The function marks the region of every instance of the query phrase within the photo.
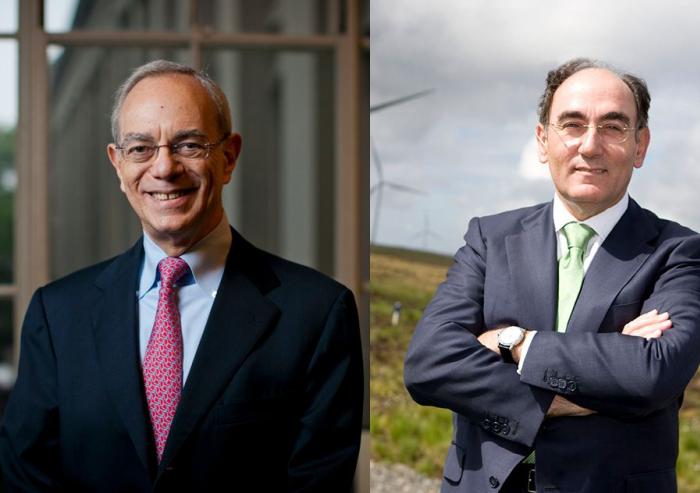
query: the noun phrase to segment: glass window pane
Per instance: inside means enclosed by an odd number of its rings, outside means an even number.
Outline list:
[[[55,278],[119,253],[129,247],[141,235],[141,227],[119,187],[118,179],[107,157],[106,146],[112,140],[109,121],[114,91],[135,67],[154,59],[164,58],[183,63],[190,63],[189,50],[123,48],[67,47],[62,50],[50,46],[50,78],[51,84],[49,134],[50,159],[49,164],[49,221],[51,243],[50,254],[51,277]]]
[[[189,29],[189,2],[180,0],[129,0],[116,2],[104,1],[52,0],[45,0],[45,28],[47,32],[64,32],[72,30],[153,30],[182,31]]]
[[[17,31],[18,21],[18,5],[17,0],[0,0],[0,11],[2,14],[0,17],[0,32],[7,33],[11,33]]]
[[[17,177],[15,165],[15,132],[17,117],[17,45],[15,41],[0,41],[0,60],[2,60],[2,73],[6,75],[0,79],[0,94],[4,95],[0,100],[0,283],[12,283],[13,279],[14,198],[17,185]]]
[[[203,54],[203,64],[213,78],[219,82],[229,98],[235,130],[243,136],[243,151],[231,183],[225,190],[224,198],[229,220],[248,238],[256,244],[283,256],[332,274],[334,267],[335,142],[334,75],[332,52],[230,51],[232,50],[206,50]]]
[[[204,28],[224,32],[246,32],[298,34],[296,35],[312,34],[335,33],[338,29],[340,13],[339,0],[199,0],[197,10],[197,20]]]

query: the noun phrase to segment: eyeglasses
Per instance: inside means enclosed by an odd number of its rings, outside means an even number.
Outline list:
[[[167,147],[174,159],[178,159],[186,161],[191,161],[204,160],[208,159],[211,150],[224,142],[229,137],[225,135],[222,139],[215,143],[201,143],[194,141],[185,141],[174,144],[152,145],[148,145],[138,141],[122,146],[116,146],[116,149],[121,151],[123,159],[131,163],[142,164],[154,159],[161,147]]]
[[[622,144],[627,140],[629,133],[633,128],[614,122],[605,123],[597,125],[593,124],[585,124],[578,122],[564,122],[559,124],[555,123],[548,124],[555,128],[558,134],[562,139],[567,144],[582,138],[586,134],[589,129],[596,129],[601,140],[606,144]]]

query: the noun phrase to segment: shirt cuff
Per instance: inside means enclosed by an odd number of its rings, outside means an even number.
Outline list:
[[[523,366],[528,351],[533,338],[536,335],[537,331],[527,331],[524,339],[522,343],[522,347],[520,353],[520,357],[517,368],[517,372],[520,376]]]

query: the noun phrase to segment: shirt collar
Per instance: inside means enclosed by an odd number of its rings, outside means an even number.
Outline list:
[[[555,231],[558,232],[567,224],[572,221],[584,224],[592,228],[600,239],[601,245],[628,208],[629,200],[629,194],[626,192],[622,198],[615,204],[602,212],[583,221],[577,221],[574,217],[566,208],[558,194],[555,194],[553,204],[553,216]]]
[[[180,256],[189,265],[191,272],[191,277],[184,277],[182,284],[188,284],[195,283],[210,296],[214,297],[221,280],[232,241],[232,235],[225,213],[221,221],[210,233],[195,244],[185,253]],[[145,253],[138,294],[140,299],[157,286],[160,277],[157,268],[159,261],[168,256],[144,231],[143,242]]]

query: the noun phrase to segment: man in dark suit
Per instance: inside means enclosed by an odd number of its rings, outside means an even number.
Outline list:
[[[228,225],[221,200],[222,188],[231,178],[241,146],[241,136],[232,132],[228,104],[222,91],[208,76],[181,65],[159,60],[138,68],[118,91],[112,120],[115,143],[107,151],[127,198],[143,224],[144,236],[128,252],[43,287],[34,294],[23,326],[19,371],[0,434],[0,459],[7,487],[11,491],[350,491],[359,448],[363,384],[357,312],[351,291],[322,274],[256,249]]]
[[[454,263],[418,325],[406,359],[405,376],[407,388],[418,403],[448,408],[454,412],[454,433],[444,469],[443,492],[676,492],[675,465],[678,452],[678,412],[684,389],[696,371],[700,357],[700,239],[692,230],[659,218],[628,197],[627,189],[634,168],[641,168],[649,141],[647,115],[650,99],[645,83],[640,79],[584,58],[568,62],[549,73],[536,131],[540,161],[548,164],[556,192],[553,202],[472,220]]]

